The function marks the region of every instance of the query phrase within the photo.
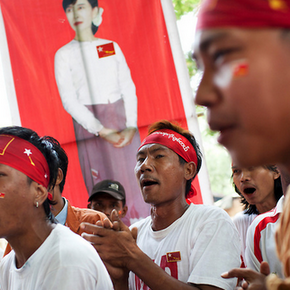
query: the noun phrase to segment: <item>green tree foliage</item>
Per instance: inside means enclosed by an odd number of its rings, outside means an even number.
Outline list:
[[[218,133],[210,130],[206,120],[206,110],[204,107],[196,106],[196,112],[197,114],[203,142],[204,154],[204,158],[206,162],[212,191],[215,196],[221,196],[233,193],[233,189],[231,177],[231,159],[226,149],[217,143]],[[201,0],[172,0],[177,20],[178,22],[183,16],[189,13],[197,13]],[[197,71],[196,63],[191,59],[192,51],[184,52],[184,53],[189,74],[191,78],[196,75]]]
[[[177,20],[180,20],[181,17],[186,14],[190,12],[192,12],[196,13],[199,6],[201,0],[173,0],[173,4],[176,17]],[[188,69],[188,70],[190,77],[194,76],[197,71],[196,63],[192,60],[191,53],[193,52],[189,52],[185,54],[186,62]]]
[[[189,12],[196,10],[200,2],[200,0],[173,0],[173,4],[177,20],[178,20],[182,17],[181,16]]]

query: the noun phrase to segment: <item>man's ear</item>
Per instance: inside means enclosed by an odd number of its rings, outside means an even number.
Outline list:
[[[48,192],[46,188],[42,185],[35,182],[34,183],[35,189],[36,191],[35,198],[34,202],[40,205],[42,205],[47,198],[48,194]]]
[[[62,169],[58,168],[58,172],[55,186],[57,186],[62,182],[63,178],[63,173]]]
[[[195,163],[191,161],[192,162],[185,163],[184,170],[184,176],[186,180],[190,180],[191,179],[195,176],[197,168]]]
[[[128,206],[126,205],[125,204],[122,210],[121,209],[121,214],[119,216],[120,218],[124,218],[125,217],[128,210]]]
[[[278,172],[274,171],[273,170],[273,174],[274,180],[280,177],[281,175],[280,171],[278,169]]]

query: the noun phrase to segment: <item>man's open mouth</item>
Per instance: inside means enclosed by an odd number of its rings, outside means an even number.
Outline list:
[[[252,187],[248,187],[250,188],[246,188],[242,191],[246,194],[253,194],[256,190],[256,188]]]

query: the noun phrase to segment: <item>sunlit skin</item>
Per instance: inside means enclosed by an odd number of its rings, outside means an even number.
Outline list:
[[[23,173],[9,166],[0,163],[0,192],[5,192],[5,198],[0,200],[0,237],[6,239],[15,251],[17,268],[22,267],[27,260],[38,248],[47,237],[53,229],[53,225],[48,221],[42,205],[47,197],[47,190],[42,186],[33,181],[28,183],[28,177]],[[36,202],[38,202],[38,207],[36,207]],[[26,241],[32,241],[29,243]]]
[[[135,168],[135,173],[145,202],[151,204],[152,230],[159,230],[167,227],[174,221],[184,213],[188,206],[186,202],[184,191],[185,192],[186,181],[192,177],[196,170],[196,165],[192,162],[184,164],[180,164],[178,155],[170,149],[160,144],[146,144],[140,148],[137,154],[137,162]],[[180,216],[176,217],[174,213],[176,213]],[[156,220],[158,220],[158,224],[154,224]]]
[[[224,28],[199,31],[196,38],[194,52],[194,57],[203,73],[202,79],[196,95],[196,104],[206,106],[208,110],[208,122],[212,130],[220,131],[219,142],[227,148],[236,164],[243,167],[254,166],[262,164],[272,164],[281,162],[289,167],[290,161],[290,134],[285,133],[289,130],[289,115],[290,101],[289,95],[290,87],[290,40],[282,36],[282,31],[277,29],[252,29]],[[225,79],[224,72],[233,62],[244,60],[248,65],[247,73],[242,77]]]
[[[90,204],[89,203],[88,208],[90,208],[94,210],[100,211],[107,215],[108,218],[110,218],[111,214],[114,209],[116,210],[120,218],[122,218],[126,215],[128,208],[125,204],[123,207],[123,201],[117,199],[106,193],[100,193],[93,197]]]
[[[233,176],[233,181],[239,191],[247,201],[250,205],[255,205],[259,213],[263,213],[270,210],[275,207],[276,203],[274,188],[274,180],[278,178],[280,174],[272,171],[262,166],[243,168],[238,167],[234,165],[232,168]]]

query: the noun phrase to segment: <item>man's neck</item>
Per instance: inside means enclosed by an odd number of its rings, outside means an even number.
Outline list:
[[[264,213],[272,209],[276,206],[276,199],[274,195],[272,196],[265,202],[260,204],[256,204],[256,207],[259,213],[259,214]]]
[[[188,205],[185,200],[184,203],[178,203],[164,204],[159,206],[157,205],[151,205],[151,210],[152,228],[154,231],[158,231],[166,228],[169,226],[184,214],[184,212],[188,209],[189,205]]]
[[[60,213],[63,208],[65,204],[65,202],[63,198],[62,197],[61,193],[57,191],[56,192],[55,190],[54,195],[53,201],[57,203],[56,204],[51,206],[51,211],[54,216],[56,216]]]
[[[49,221],[43,218],[42,220],[33,224],[27,232],[27,233],[21,236],[15,236],[11,238],[10,237],[6,238],[13,249],[15,253],[16,259],[16,267],[21,268],[35,251],[39,248],[49,235],[55,226],[55,224],[53,224]]]

